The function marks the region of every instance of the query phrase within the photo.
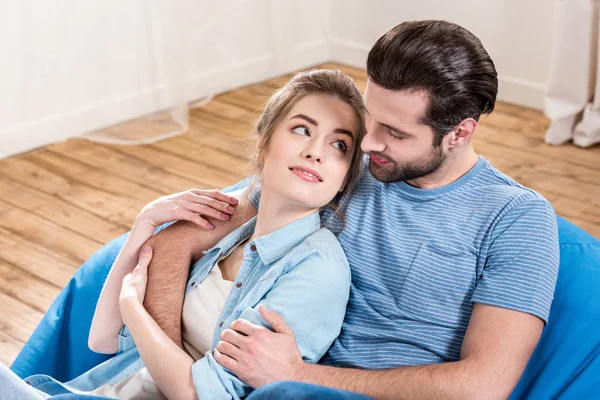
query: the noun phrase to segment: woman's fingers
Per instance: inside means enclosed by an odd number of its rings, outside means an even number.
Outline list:
[[[208,230],[214,229],[214,225],[204,218],[199,215],[198,213],[184,209],[184,208],[179,207],[175,212],[174,220],[185,220],[196,224]]]
[[[203,196],[217,200],[232,206],[236,206],[238,204],[238,200],[236,198],[226,195],[222,193],[217,190],[206,190],[192,189],[188,192],[196,195]]]
[[[147,274],[147,270],[149,265],[152,258],[152,249],[149,245],[145,245],[142,249],[139,256],[138,261],[136,268],[138,268],[143,272]]]
[[[228,221],[231,217],[231,215],[223,213],[220,211],[210,207],[202,204],[190,203],[182,203],[181,207],[187,210],[197,214],[204,218],[210,217],[219,220]]]
[[[236,208],[232,206],[227,203],[210,197],[189,193],[183,197],[183,201],[188,201],[192,204],[202,205],[220,212],[231,215],[235,214]]]

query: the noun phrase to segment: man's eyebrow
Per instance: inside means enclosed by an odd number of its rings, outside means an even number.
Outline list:
[[[411,136],[415,136],[407,132],[403,131],[399,129],[383,123],[378,122],[379,124],[380,125],[385,127],[389,129],[395,133],[400,135]],[[365,105],[365,111],[370,117],[370,114],[368,110]]]
[[[293,118],[299,118],[304,120],[308,122],[313,125],[318,127],[318,122],[315,120],[303,114],[299,114],[292,117]],[[334,128],[334,133],[338,133],[347,135],[354,139],[354,136],[350,130],[340,128],[336,128],[335,130]]]
[[[395,133],[400,135],[411,136],[415,136],[409,133],[393,127],[389,125],[382,123],[378,123],[381,125],[389,129]]]

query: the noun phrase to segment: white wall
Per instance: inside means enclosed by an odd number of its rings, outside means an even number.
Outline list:
[[[173,2],[162,0],[105,0],[98,2],[71,0],[53,1],[23,0],[2,3],[0,21],[0,158],[164,109],[174,102],[173,96],[193,100],[322,62],[328,59],[327,29],[329,21],[327,13],[312,14],[322,3],[317,0],[304,0],[289,4],[273,0],[232,0],[220,2],[204,0],[180,0]],[[182,79],[185,93],[180,93],[173,89],[175,79]]]
[[[385,32],[402,21],[422,19],[441,19],[453,21],[465,27],[478,36],[494,61],[499,74],[499,99],[504,101],[541,109],[548,75],[552,39],[553,1],[549,0],[465,0],[457,1],[435,0],[405,1],[391,0],[330,0],[331,48],[331,56],[333,60],[340,61],[364,68],[368,51],[375,41]]]
[[[231,0],[219,2],[206,0],[105,0],[101,2],[77,1],[3,0],[0,21],[0,158],[151,113],[171,105],[175,98],[192,100],[327,61],[333,61],[364,67],[368,50],[381,34],[404,19],[448,19],[463,25],[479,36],[495,61],[500,75],[500,99],[541,109],[550,56],[552,16],[552,2],[548,0],[497,0],[449,2],[444,0],[326,0]],[[177,92],[174,80],[180,79],[184,93]]]

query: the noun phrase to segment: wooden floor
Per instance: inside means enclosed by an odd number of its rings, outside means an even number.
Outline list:
[[[107,241],[128,230],[142,206],[160,196],[192,188],[217,188],[237,182],[245,158],[246,137],[259,108],[275,88],[285,83],[289,75],[275,80],[254,85],[220,95],[204,107],[190,111],[191,128],[186,134],[151,145],[130,147],[99,144],[85,140],[71,140],[0,161],[0,362],[10,365],[52,301],[80,265]],[[482,120],[474,139],[476,150],[498,168],[523,184],[537,190],[551,201],[558,213],[600,238],[600,146],[585,150],[572,146],[550,147],[544,144],[543,136],[548,123],[541,112],[501,103],[492,115]],[[340,69],[353,77],[362,91],[365,84],[365,71],[334,65],[324,65]]]

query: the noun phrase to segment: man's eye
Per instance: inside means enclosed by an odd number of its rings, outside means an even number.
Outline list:
[[[300,125],[302,126],[297,126],[292,129],[292,132],[302,135],[309,136],[310,134],[310,132],[308,128],[304,126]]]
[[[402,137],[397,135],[394,131],[390,130],[388,130],[388,134],[394,139],[398,139],[398,140],[402,139]]]

